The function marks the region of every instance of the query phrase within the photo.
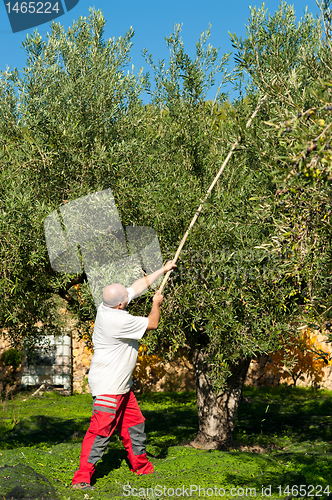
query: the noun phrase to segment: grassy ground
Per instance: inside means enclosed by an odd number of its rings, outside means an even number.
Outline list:
[[[129,471],[122,444],[116,434],[107,452],[97,466],[93,481],[96,489],[90,492],[71,491],[71,479],[78,466],[81,442],[90,420],[92,401],[90,395],[75,395],[67,398],[54,393],[45,393],[41,396],[29,398],[27,394],[19,394],[12,400],[0,404],[0,499],[27,498],[42,500],[64,499],[104,500],[124,498],[221,498],[225,499],[256,498],[328,498],[330,491],[332,499],[332,401],[330,392],[288,387],[255,389],[247,387],[239,410],[233,448],[226,451],[206,451],[194,449],[185,444],[194,438],[197,428],[197,411],[194,393],[151,394],[138,397],[146,422],[148,441],[147,452],[156,470],[155,474],[139,477],[135,476]]]

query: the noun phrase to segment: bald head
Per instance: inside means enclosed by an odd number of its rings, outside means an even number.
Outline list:
[[[123,303],[128,302],[128,293],[126,289],[123,285],[119,284],[113,284],[106,287],[103,292],[103,301],[106,305],[110,307],[115,308]]]

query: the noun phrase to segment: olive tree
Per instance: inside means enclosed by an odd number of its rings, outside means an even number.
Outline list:
[[[0,106],[1,204],[0,220],[1,232],[1,326],[15,345],[33,344],[41,331],[58,332],[65,327],[57,311],[65,304],[75,307],[77,302],[68,291],[76,284],[85,282],[85,275],[62,275],[53,271],[50,265],[45,242],[43,222],[48,215],[62,204],[91,192],[116,186],[119,164],[117,160],[120,151],[124,153],[133,137],[132,128],[139,119],[140,94],[145,85],[143,75],[130,73],[127,68],[133,30],[118,39],[103,40],[105,21],[100,11],[91,11],[89,18],[81,18],[65,32],[61,25],[53,22],[51,31],[43,40],[37,31],[27,37],[23,44],[28,59],[22,73],[8,69],[0,75]],[[90,320],[95,311],[92,306],[80,311],[83,318]]]
[[[297,24],[293,7],[282,2],[277,12],[272,16],[267,14],[266,9],[251,9],[246,38],[242,41],[233,35],[233,43],[237,51],[238,70],[249,77],[248,94],[260,92],[268,96],[265,120],[261,121],[259,137],[250,136],[250,141],[259,153],[259,162],[267,165],[273,175],[276,185],[275,194],[268,207],[275,226],[275,237],[265,248],[271,254],[279,254],[283,272],[294,283],[290,299],[299,303],[299,313],[296,319],[299,329],[307,325],[326,333],[325,324],[330,329],[331,305],[330,285],[331,263],[331,233],[330,222],[331,200],[331,98],[330,85],[331,29],[331,6],[328,0],[319,3],[322,18],[316,19],[307,12]],[[319,357],[327,354],[316,352]]]
[[[268,254],[264,247],[274,235],[273,221],[261,198],[273,198],[276,188],[270,168],[258,163],[259,154],[250,142],[236,153],[212,194],[188,239],[172,281],[165,290],[166,302],[160,327],[155,333],[150,333],[145,341],[149,349],[158,349],[168,358],[185,348],[192,358],[195,372],[199,422],[199,432],[192,445],[207,448],[218,448],[231,440],[242,389],[251,358],[256,355],[276,350],[289,331],[289,319],[297,305],[288,300],[293,286],[283,276],[279,276],[279,259]],[[231,77],[227,73],[226,58],[218,60],[218,51],[207,45],[209,32],[205,32],[197,46],[196,57],[189,57],[185,50],[178,26],[167,40],[171,60],[155,63],[152,56],[145,54],[154,71],[155,85],[140,154],[132,155],[132,165],[138,179],[129,191],[130,204],[125,199],[119,200],[119,209],[124,213],[134,215],[131,205],[135,206],[135,221],[154,227],[160,237],[162,251],[166,252],[167,258],[172,258],[184,232],[205,193],[233,143],[240,135],[245,139],[245,124],[257,103],[257,98],[228,105],[223,94],[213,102],[207,102],[205,93],[213,81],[217,71],[222,71],[225,80]],[[134,312],[143,314],[147,304],[142,298],[130,307]],[[123,173],[122,183],[128,187],[132,181],[130,171]],[[253,124],[253,135],[260,129]]]

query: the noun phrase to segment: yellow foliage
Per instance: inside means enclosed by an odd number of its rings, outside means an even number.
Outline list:
[[[317,335],[312,334],[309,328],[304,330],[299,340],[295,335],[292,339],[293,348],[284,348],[271,355],[272,363],[265,366],[265,371],[276,375],[280,374],[280,379],[286,379],[291,376],[295,386],[298,380],[305,380],[305,377],[309,378],[313,384],[318,384],[323,380],[324,374],[323,368],[328,362],[326,357],[318,357],[323,351],[323,347],[317,339]],[[286,366],[286,357],[296,359],[288,369]]]
[[[85,341],[86,347],[89,351],[93,353],[92,335],[93,333],[94,325],[94,321],[91,321],[91,323],[88,332],[85,333],[82,338]]]
[[[154,354],[150,355],[146,355],[147,349],[144,345],[139,347],[137,362],[133,375],[135,379],[139,380],[139,385],[141,390],[148,390],[158,380],[163,377],[166,372],[164,365],[164,361],[161,357]]]

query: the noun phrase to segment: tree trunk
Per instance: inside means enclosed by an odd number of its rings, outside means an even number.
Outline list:
[[[227,387],[224,391],[217,395],[213,387],[206,376],[208,369],[208,362],[201,350],[195,350],[193,358],[193,362],[195,371],[199,429],[196,438],[190,444],[196,448],[209,449],[220,449],[231,442],[234,428],[237,411],[241,396],[243,385],[250,363],[250,358],[241,359],[229,368],[232,374],[227,381]]]

